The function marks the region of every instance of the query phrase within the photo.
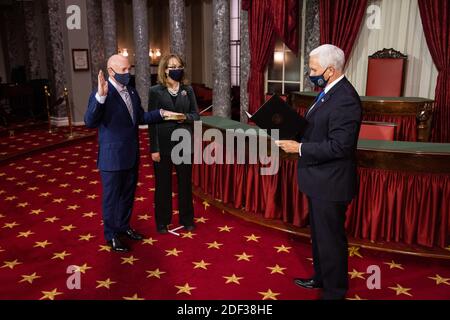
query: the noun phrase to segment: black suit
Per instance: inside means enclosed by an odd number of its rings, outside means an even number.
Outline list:
[[[180,85],[178,96],[174,98],[170,95],[166,87],[161,85],[156,85],[150,88],[149,99],[149,110],[158,109],[162,108],[168,110],[185,114],[187,118],[185,122],[181,124],[175,121],[167,121],[162,123],[149,126],[150,146],[150,153],[160,152],[161,162],[154,162],[155,180],[155,216],[157,225],[167,225],[171,223],[172,213],[172,173],[173,163],[171,157],[172,148],[179,142],[171,140],[172,131],[181,128],[188,129],[192,137],[193,125],[192,121],[199,120],[198,108],[194,92],[191,86]],[[189,226],[194,224],[193,220],[194,216],[192,201],[192,163],[184,164],[175,165],[178,181],[178,190],[179,224]]]
[[[302,139],[301,156],[298,162],[298,182],[300,190],[308,196],[315,276],[313,280],[323,284],[325,299],[340,298],[344,298],[348,287],[348,248],[345,230],[345,213],[349,203],[357,193],[358,183],[355,157],[362,113],[360,99],[358,94],[348,80],[344,77],[324,95],[307,114],[308,125]]]

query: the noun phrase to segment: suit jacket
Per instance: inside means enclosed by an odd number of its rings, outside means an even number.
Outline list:
[[[126,105],[119,93],[112,84],[108,81],[108,93],[104,104],[100,104],[95,97],[96,89],[90,96],[88,106],[84,119],[86,126],[90,128],[98,128],[99,145],[98,158],[97,164],[99,169],[105,171],[114,171],[130,169],[138,164],[139,158],[139,124],[147,124],[162,121],[159,109],[151,112],[144,112],[139,95],[133,87],[127,86],[133,106],[133,121]]]
[[[300,190],[308,196],[316,199],[328,201],[349,201],[357,194],[358,184],[356,162],[356,150],[362,114],[362,109],[359,95],[349,81],[344,77],[321,98],[306,117],[308,124],[305,132],[302,138],[301,155],[298,162],[298,182]]]
[[[155,85],[150,88],[149,97],[149,104],[148,109],[151,110],[162,108],[166,110],[182,113],[186,115],[187,119],[184,123],[179,123],[175,121],[166,121],[163,123],[149,125],[150,147],[150,152],[152,153],[159,152],[165,155],[170,155],[173,147],[179,142],[170,140],[173,131],[179,128],[183,128],[188,129],[192,137],[193,125],[192,121],[200,120],[195,94],[191,86],[185,85],[180,85],[179,93],[174,104],[170,94],[165,86],[159,85]],[[191,150],[193,153],[193,146]]]

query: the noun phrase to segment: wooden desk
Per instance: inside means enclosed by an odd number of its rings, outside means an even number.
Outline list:
[[[391,122],[399,124],[395,139],[401,141],[418,141],[425,142],[430,141],[431,133],[431,125],[433,110],[433,105],[434,101],[429,99],[414,97],[383,97],[361,96],[361,100],[363,109],[363,120],[368,121],[374,121]],[[291,106],[298,109],[301,114],[312,104],[317,93],[313,92],[295,92],[290,94],[288,102]]]

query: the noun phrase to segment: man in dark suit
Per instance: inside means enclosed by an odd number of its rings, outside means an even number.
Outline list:
[[[84,118],[86,126],[92,128],[98,128],[99,135],[98,167],[100,171],[102,182],[102,204],[105,239],[111,246],[114,251],[126,252],[130,249],[118,238],[123,235],[133,240],[142,240],[143,236],[130,227],[130,221],[138,177],[139,153],[139,124],[146,124],[160,122],[165,116],[169,116],[175,113],[160,109],[149,112],[144,112],[139,95],[136,90],[128,85],[130,77],[129,71],[130,65],[128,59],[120,55],[114,55],[108,59],[107,65],[109,77],[108,82],[104,78],[103,73],[100,69],[98,76],[98,90],[93,92],[90,96],[87,110]]]
[[[298,168],[298,180],[299,188],[308,198],[314,268],[314,277],[307,279],[293,279],[296,284],[305,288],[323,288],[323,299],[344,299],[348,288],[348,246],[345,231],[345,215],[348,205],[357,193],[358,185],[356,163],[355,157],[362,113],[359,95],[343,73],[345,58],[343,50],[331,45],[322,45],[311,52],[309,63],[311,81],[317,86],[324,88],[306,114],[308,125],[300,143],[296,141],[278,141],[277,143],[286,153],[299,153]]]

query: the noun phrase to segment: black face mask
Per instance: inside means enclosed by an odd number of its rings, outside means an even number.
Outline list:
[[[179,68],[181,69],[169,69],[169,71],[168,76],[175,81],[180,82],[182,79],[184,75],[184,68]]]
[[[323,73],[319,76],[309,76],[311,82],[318,87],[323,88],[325,88],[329,80],[325,80],[324,75],[327,70],[328,70],[328,66]]]
[[[114,73],[114,78],[116,81],[124,86],[127,86],[130,80],[130,76],[131,77],[129,72],[127,73],[120,74],[116,72],[111,68],[111,70],[113,70],[115,74]]]

